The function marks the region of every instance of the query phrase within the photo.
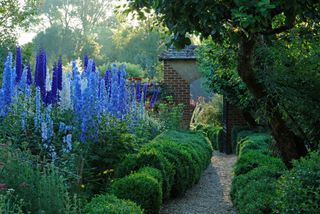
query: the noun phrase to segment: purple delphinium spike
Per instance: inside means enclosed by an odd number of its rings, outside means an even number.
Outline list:
[[[154,107],[158,94],[159,90],[158,92],[158,87],[156,87],[156,88],[153,95],[151,99],[150,106],[152,109]]]
[[[46,75],[47,71],[46,64],[46,55],[44,50],[41,50],[38,55],[37,57],[35,77],[35,81],[36,87],[38,87],[40,88],[41,96],[42,99],[45,103],[46,99]]]
[[[138,81],[136,84],[136,98],[139,103],[141,100],[141,81]]]
[[[144,83],[143,88],[143,103],[145,103],[147,99],[147,95],[148,83]]]
[[[92,72],[96,72],[96,65],[94,60],[93,59],[92,68]]]
[[[86,54],[85,53],[83,64],[84,68],[83,69],[85,73],[86,71],[86,69],[88,65],[89,59],[88,55]]]
[[[16,70],[16,75],[15,82],[18,83],[20,82],[22,74],[22,56],[21,49],[18,45],[18,47],[16,47],[16,59],[15,57],[16,62],[15,66]]]
[[[106,91],[108,96],[110,97],[111,93],[111,70],[109,69],[107,70],[106,70],[104,78],[105,82]]]
[[[32,73],[30,64],[30,60],[29,58],[27,65],[27,82],[25,82],[29,85],[33,84],[32,83]]]
[[[58,90],[60,90],[61,92],[62,88],[62,60],[61,57],[58,61],[57,68],[57,86]]]
[[[106,70],[104,77],[104,78],[106,89],[108,88],[110,77],[110,72],[112,72],[108,69],[109,70]]]

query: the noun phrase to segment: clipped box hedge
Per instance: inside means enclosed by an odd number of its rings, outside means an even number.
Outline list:
[[[99,195],[95,197],[86,205],[84,209],[84,213],[93,214],[107,214],[105,213],[112,214],[143,214],[143,210],[137,205],[133,202],[132,201],[119,199],[115,196],[110,194],[107,194],[103,195]]]
[[[144,145],[137,154],[129,155],[117,167],[115,174],[118,178],[111,186],[111,192],[120,198],[129,199],[140,205],[145,211],[145,213],[158,213],[162,200],[172,197],[180,196],[184,194],[186,190],[199,181],[202,173],[206,168],[210,162],[212,151],[211,143],[202,135],[198,133],[173,131],[166,131],[157,137],[148,144]]]
[[[238,211],[239,214],[263,213],[272,213],[273,205],[275,198],[277,179],[283,174],[286,169],[280,158],[271,155],[271,153],[269,149],[272,142],[272,138],[269,134],[263,133],[256,133],[249,131],[245,131],[239,134],[237,145],[238,160],[234,168],[234,173],[235,175],[232,181],[232,185],[230,194],[234,205]]]
[[[143,208],[145,213],[150,214],[155,214],[159,213],[162,200],[162,190],[161,185],[157,179],[160,172],[154,177],[155,173],[154,172],[137,172],[124,177],[117,180],[112,183],[111,188],[111,193],[117,196],[118,198],[131,200],[139,205]]]

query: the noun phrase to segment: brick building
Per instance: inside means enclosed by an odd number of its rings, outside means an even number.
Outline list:
[[[196,47],[195,45],[191,45],[181,50],[177,50],[172,47],[167,50],[160,55],[159,58],[164,64],[164,85],[173,92],[173,98],[176,103],[181,103],[184,105],[183,120],[183,125],[188,129],[194,108],[194,107],[190,105],[190,100],[191,96],[190,85],[195,81],[200,79],[201,75],[197,68],[195,51]],[[231,105],[224,100],[223,115],[223,122],[224,124],[222,136],[223,151],[226,153],[232,153],[232,131],[233,127],[237,125],[242,126],[246,124],[241,111],[234,106]]]

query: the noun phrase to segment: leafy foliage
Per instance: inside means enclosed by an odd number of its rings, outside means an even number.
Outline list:
[[[132,213],[141,214],[143,213],[142,209],[133,202],[132,201],[119,199],[113,195],[107,194],[103,195],[99,195],[93,198],[86,206],[84,210],[84,213],[89,213],[102,214],[106,213],[115,214],[127,214]]]
[[[294,162],[294,166],[292,170],[286,172],[278,181],[276,194],[275,201],[275,213],[316,213],[319,211],[320,195],[320,181],[319,183],[320,172],[319,163],[320,157],[319,153],[312,153],[307,157],[302,159]]]
[[[275,199],[275,195],[277,180],[285,171],[285,167],[279,158],[271,156],[268,150],[268,146],[270,143],[270,135],[262,133],[250,133],[246,132],[247,136],[238,141],[239,145],[239,158],[234,169],[235,176],[232,181],[232,185],[230,194],[233,202],[239,213],[271,213],[272,211],[273,203]]]
[[[120,198],[132,200],[143,208],[145,213],[150,214],[155,213],[159,213],[160,207],[162,200],[162,195],[161,184],[153,177],[144,173],[135,173],[122,178],[117,180],[112,183],[111,192]]]

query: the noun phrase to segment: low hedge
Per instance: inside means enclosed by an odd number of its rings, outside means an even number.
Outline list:
[[[104,194],[106,195],[99,195],[94,198],[86,205],[84,209],[84,213],[93,214],[106,214],[104,213],[113,214],[129,214],[133,213],[138,214],[143,214],[143,210],[137,205],[134,202],[127,200],[118,199],[116,196],[108,194]]]
[[[210,141],[213,149],[216,150],[222,151],[223,150],[221,142],[220,135],[222,131],[222,127],[221,126],[203,125],[201,124],[196,127],[195,130],[198,131],[202,132]]]
[[[141,206],[144,210],[146,214],[155,214],[159,213],[160,208],[162,200],[162,194],[161,185],[157,179],[150,174],[145,172],[137,172],[124,177],[114,181],[111,186],[111,193],[119,198],[124,199],[128,199],[136,203]],[[155,174],[159,175],[160,171]]]
[[[237,150],[238,152],[238,160],[234,168],[234,172],[235,176],[232,181],[232,185],[230,195],[235,206],[240,214],[259,213],[271,213],[275,196],[277,179],[283,174],[286,168],[280,158],[272,156],[268,149],[272,141],[272,139],[270,135],[264,133],[244,132],[250,135],[247,136],[240,134],[242,138],[238,138]]]
[[[274,166],[279,167],[283,166],[283,163],[280,158],[271,156],[272,155],[268,155],[261,153],[262,152],[251,150],[253,151],[248,151],[240,156],[234,168],[234,172],[235,176],[239,176],[238,175],[247,173],[252,170],[259,167],[264,166]]]
[[[203,136],[196,133],[187,132],[167,131],[157,137],[149,144],[145,145],[142,149],[142,151],[147,151],[152,149],[156,149],[158,151],[173,165],[175,172],[174,180],[171,192],[171,197],[176,197],[184,194],[186,190],[194,184],[198,182],[201,176],[202,171],[207,167],[210,161],[212,153],[212,148],[210,144]]]
[[[128,155],[118,166],[115,171],[115,175],[119,178],[111,186],[111,192],[120,198],[130,199],[143,207],[147,213],[157,213],[159,210],[161,199],[183,195],[187,189],[199,181],[202,173],[206,168],[210,162],[212,152],[212,148],[209,141],[202,135],[198,133],[171,131],[166,131],[157,137],[151,142],[143,146],[137,154]],[[160,185],[160,194],[158,191],[157,185]],[[138,178],[142,180],[138,182]]]
[[[268,150],[272,141],[271,136],[261,133],[246,132],[240,134],[242,138],[238,138],[239,157],[235,167],[235,176],[233,179],[230,195],[235,206],[240,214],[263,213],[283,213],[287,214],[306,213],[319,213],[320,207],[320,154],[314,152],[309,154],[309,156],[293,162],[293,169],[287,170],[280,158],[271,155],[271,152]]]
[[[163,181],[161,182],[163,194],[163,199],[168,199],[171,191],[172,183],[173,185],[174,173],[175,173],[172,165],[160,152],[154,149],[149,150],[141,151],[137,154],[133,154],[129,155],[120,163],[116,169],[115,174],[117,178],[121,178],[133,172],[137,171],[141,168],[147,166],[153,167],[161,171]]]
[[[254,169],[245,174],[240,175],[235,177],[232,182],[232,186],[230,195],[235,207],[239,210],[239,213],[271,213],[272,205],[275,198],[275,191],[277,180],[282,174],[285,169],[284,165],[280,165],[276,166],[261,166]]]
[[[253,150],[269,155],[271,154],[270,149],[269,149],[272,143],[272,138],[270,134],[253,132],[247,131],[243,131],[238,134],[238,139],[236,149],[236,153],[240,156],[248,151],[252,151]]]

